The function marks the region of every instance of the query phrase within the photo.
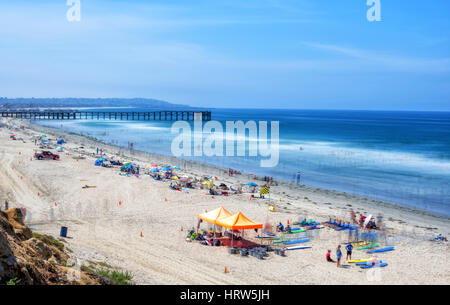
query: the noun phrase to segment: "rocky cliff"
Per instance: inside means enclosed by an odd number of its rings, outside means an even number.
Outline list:
[[[61,242],[49,236],[38,234],[33,234],[31,230],[24,225],[22,213],[21,209],[16,208],[4,211],[0,211],[0,285],[10,284],[27,285],[35,285],[82,284],[95,285],[108,283],[103,278],[83,271],[71,268],[68,262],[69,256],[64,250],[64,244]]]

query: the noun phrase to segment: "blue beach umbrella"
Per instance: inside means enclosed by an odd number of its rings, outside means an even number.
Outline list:
[[[149,171],[152,172],[159,172],[159,169],[157,168],[153,168]]]
[[[174,166],[171,168],[181,170],[181,168],[177,166]]]
[[[250,182],[245,185],[248,186],[257,187],[258,185],[256,183]]]
[[[168,167],[165,167],[160,170],[165,171],[169,171],[172,169]]]

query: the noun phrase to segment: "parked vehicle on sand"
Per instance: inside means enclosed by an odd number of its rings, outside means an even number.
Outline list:
[[[35,153],[35,158],[39,160],[48,159],[58,160],[60,158],[59,155],[53,153],[49,151],[43,151],[40,153]]]

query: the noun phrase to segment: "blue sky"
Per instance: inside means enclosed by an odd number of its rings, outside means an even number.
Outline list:
[[[196,106],[321,109],[419,110],[450,111],[450,0],[381,0],[381,22],[370,22],[365,18],[368,7],[365,0],[213,0],[119,1],[81,0],[81,22],[68,22],[66,0],[8,1],[0,0],[0,96],[15,97],[147,97]]]

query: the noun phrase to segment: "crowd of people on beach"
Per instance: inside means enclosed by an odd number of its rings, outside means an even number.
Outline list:
[[[149,169],[142,167],[138,164],[117,160],[111,155],[108,161],[107,155],[103,149],[96,148],[93,155],[98,158],[105,158],[101,165],[102,167],[120,167],[120,172],[128,176],[138,176],[143,172],[147,174],[155,180],[169,182],[168,188],[174,191],[185,191],[193,189],[201,189],[207,191],[206,195],[217,196],[226,196],[230,194],[243,194],[245,185],[238,185],[234,187],[223,182],[215,184],[214,181],[218,179],[214,176],[197,178],[199,177],[182,175],[182,171],[179,167],[163,165],[155,166]],[[355,244],[360,236],[357,232],[381,232],[385,230],[385,225],[383,221],[383,216],[379,214],[375,217],[363,215],[363,214],[358,215],[352,208],[350,211],[350,217],[345,220],[337,217],[331,217],[323,224],[337,231],[344,230],[348,230],[349,234],[347,243],[337,245],[335,250],[336,260],[332,256],[332,250],[328,249],[325,256],[326,262],[335,263],[337,267],[342,267],[343,255],[344,250],[346,253],[345,261],[351,261]],[[237,240],[243,237],[234,234],[228,231],[224,233],[211,230],[201,230],[197,232],[190,230],[187,235],[187,239],[199,241],[202,245],[218,246],[222,245],[219,238],[229,234],[233,234],[233,238]],[[259,177],[251,174],[253,180],[260,180],[266,182],[262,185],[258,186],[260,190],[260,198],[264,198],[264,194],[261,190],[268,188],[276,184],[271,176]],[[284,234],[291,234],[295,232],[289,223],[285,227],[281,222],[275,226],[275,230],[278,236],[272,235],[273,239],[278,238]],[[33,137],[36,146],[48,148],[52,146],[52,141],[55,140],[55,145],[58,139],[50,139],[42,135]],[[308,230],[313,230],[318,229],[318,224],[313,222],[308,223],[306,219],[297,223]],[[229,176],[237,175],[241,175],[240,172],[230,168],[223,172]],[[253,195],[258,192],[255,186],[245,190],[245,191],[251,194],[250,200],[256,197]],[[448,242],[447,238],[440,234],[434,238],[435,241]],[[17,140],[15,133],[11,140]]]

